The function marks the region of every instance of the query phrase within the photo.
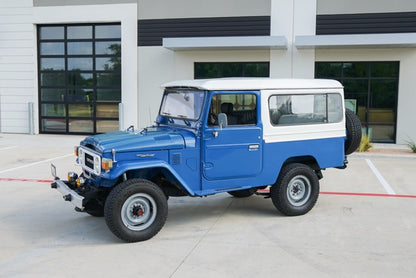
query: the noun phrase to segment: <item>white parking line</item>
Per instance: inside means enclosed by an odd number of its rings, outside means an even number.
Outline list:
[[[17,146],[9,146],[11,147],[6,147],[0,148],[0,151],[12,149],[19,147]]]
[[[387,192],[388,194],[392,194],[394,195],[396,194],[394,190],[393,190],[389,184],[383,177],[381,174],[374,165],[371,161],[370,159],[366,159],[365,158],[366,162],[377,178],[383,186]]]
[[[13,171],[16,170],[24,168],[29,167],[43,163],[48,162],[59,159],[68,157],[73,155],[75,154],[69,154],[65,155],[48,159],[32,163],[16,167],[7,169],[0,171],[0,174]]]

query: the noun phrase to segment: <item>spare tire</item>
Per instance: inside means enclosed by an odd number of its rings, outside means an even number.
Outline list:
[[[345,143],[345,155],[348,155],[352,153],[359,147],[361,140],[362,135],[361,124],[360,120],[354,112],[348,109],[345,110],[346,126],[346,135],[347,137]]]

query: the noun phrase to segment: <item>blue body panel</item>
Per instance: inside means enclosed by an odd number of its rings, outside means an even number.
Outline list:
[[[320,170],[331,167],[342,167],[345,161],[344,148],[345,137],[283,142],[265,143],[263,136],[263,130],[260,105],[261,96],[259,91],[248,92],[257,95],[257,124],[224,127],[212,126],[207,125],[207,117],[210,103],[206,100],[200,119],[189,123],[182,120],[158,117],[158,126],[148,128],[141,132],[124,131],[98,135],[89,137],[82,141],[81,145],[91,148],[103,157],[115,160],[113,169],[108,172],[102,172],[101,176],[90,181],[99,186],[110,187],[115,185],[125,172],[144,171],[155,168],[166,170],[178,185],[191,196],[201,196],[224,192],[274,184],[284,163],[294,159],[315,160]],[[230,94],[229,90],[224,92],[207,92],[207,99],[211,99],[212,94]],[[247,93],[247,92],[232,92],[236,93]]]
[[[155,128],[151,131],[144,131],[140,133],[125,131],[121,131],[97,135],[88,137],[81,142],[81,145],[92,145],[97,147],[97,151],[103,153],[107,153],[114,149],[118,152],[132,152],[167,149],[182,149],[184,146],[184,138],[179,133],[175,132],[171,129]]]

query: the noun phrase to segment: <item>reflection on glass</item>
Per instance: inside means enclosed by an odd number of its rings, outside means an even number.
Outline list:
[[[121,101],[121,91],[118,89],[104,89],[98,88],[97,91],[97,101]]]
[[[62,42],[42,42],[40,46],[40,54],[43,55],[64,55],[64,43]]]
[[[93,121],[91,120],[69,119],[69,132],[90,133],[93,133]]]
[[[269,62],[253,62],[239,63],[241,62],[234,63],[230,62],[224,63],[213,63],[210,62],[206,63],[194,63],[195,79],[211,78],[224,77],[269,77]]]
[[[50,86],[48,87],[55,86],[61,86],[61,87],[65,86],[65,73],[63,72],[48,72],[46,73],[41,73],[41,86]]]
[[[371,99],[370,107],[377,108],[388,108],[395,109],[396,105],[396,95],[398,85],[396,80],[372,80],[371,83],[370,99]]]
[[[344,77],[352,77],[356,78],[361,77],[368,77],[369,75],[369,71],[368,73],[369,68],[369,64],[364,62],[356,62],[352,63],[343,63],[343,73]]]
[[[92,42],[68,42],[68,55],[92,55]]]
[[[369,122],[376,123],[394,123],[395,119],[395,114],[393,109],[374,108],[370,108],[368,111]]]
[[[335,78],[341,77],[342,73],[342,63],[337,63],[317,62],[315,66],[316,66],[316,77]]]
[[[88,104],[69,104],[68,107],[69,116],[72,117],[92,117],[93,113],[93,106]]]
[[[65,108],[64,104],[42,104],[41,109],[41,115],[44,116],[50,116],[61,117],[65,116]]]
[[[119,129],[119,122],[116,120],[97,120],[96,124],[97,132],[98,133],[104,133],[116,131]]]
[[[118,117],[118,104],[101,104],[96,106],[96,116],[99,117],[106,117],[113,118]]]
[[[96,70],[114,71],[119,70],[120,70],[121,60],[121,58],[119,57],[113,57],[111,58],[96,58]]]
[[[393,78],[398,77],[399,71],[399,63],[397,62],[373,62],[372,65],[371,76],[374,77],[382,77],[387,78],[385,77]]]
[[[41,125],[40,130],[44,132],[65,132],[88,133],[113,131],[118,129],[118,104],[121,100],[121,24],[90,24],[78,25],[42,26],[38,28],[40,38],[39,45],[39,84]],[[63,118],[55,121],[57,117]]]
[[[93,89],[72,89],[68,90],[68,95],[67,97],[69,102],[92,102],[93,100]]]
[[[53,88],[55,89],[41,89],[41,97],[42,101],[64,101],[65,99],[65,89],[61,88],[57,89]]]
[[[91,39],[92,37],[92,26],[68,26],[67,31],[67,38],[70,39]]]
[[[69,86],[80,87],[91,87],[94,85],[93,80],[93,74],[91,73],[81,73],[78,71],[68,72],[68,84]]]
[[[121,44],[120,42],[108,41],[100,41],[95,43],[95,48],[96,46],[95,53],[98,55],[119,55],[120,53],[121,48]]]
[[[356,101],[356,111],[362,123],[363,129],[370,136],[370,140],[374,142],[382,142],[391,143],[395,140],[394,136],[395,130],[397,99],[398,94],[399,62],[392,61],[390,62],[351,62],[337,63],[342,66],[343,74],[338,78],[344,86],[345,95],[345,99]],[[318,62],[316,65],[316,78],[329,78],[333,77],[325,69],[334,63]]]
[[[42,132],[65,132],[66,130],[66,120],[64,119],[42,119]]]
[[[368,131],[368,133],[372,142],[388,142],[393,143],[394,141],[394,132],[395,128],[394,125],[379,125],[369,124]]]
[[[104,38],[121,38],[121,26],[119,25],[96,25],[95,30],[95,38],[99,39]]]
[[[64,39],[64,27],[62,26],[48,26],[46,27],[41,27],[40,30],[40,37],[42,40],[53,39]]]
[[[121,74],[119,73],[98,73],[97,76],[97,86],[105,87],[109,86],[113,87],[117,87],[119,88],[121,84]]]
[[[244,71],[243,75],[246,77],[269,77],[270,73],[269,72],[269,64],[267,63],[245,63],[244,66]]]
[[[56,70],[54,71],[60,70],[64,70],[65,68],[65,60],[62,58],[41,58],[41,62],[40,60],[41,66],[41,70],[47,70],[51,71]]]
[[[68,58],[68,70],[92,70],[93,66],[93,62],[92,58]]]

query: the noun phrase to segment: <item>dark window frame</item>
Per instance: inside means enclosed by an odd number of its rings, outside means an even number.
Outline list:
[[[247,70],[247,66],[254,65],[259,65],[266,66],[267,68],[267,75],[255,76],[256,77],[270,77],[270,62],[268,61],[251,61],[247,62],[194,62],[194,79],[218,78],[223,77],[254,77],[254,76],[246,74]],[[217,76],[199,76],[197,70],[198,72],[197,67],[201,65],[209,65],[218,66],[218,71],[216,75]],[[224,69],[226,66],[233,66],[240,66],[241,64],[242,70],[241,75],[231,76],[225,76],[223,75]]]
[[[106,58],[110,59],[115,58],[121,60],[121,53],[108,54],[96,54],[96,42],[115,42],[121,46],[121,26],[120,22],[111,22],[109,23],[71,24],[57,24],[37,25],[37,43],[38,51],[37,55],[38,69],[38,95],[39,121],[40,133],[49,134],[95,134],[98,132],[97,127],[98,122],[107,120],[112,121],[119,121],[119,117],[111,116],[109,117],[97,116],[97,107],[101,105],[117,105],[121,102],[121,67],[120,70],[96,70],[96,59],[102,58]],[[75,27],[78,26],[92,26],[92,34],[90,39],[68,39],[68,27]],[[90,42],[92,45],[92,54],[68,54],[68,43],[73,42]],[[96,38],[96,26],[113,26],[115,25],[120,26],[120,37]],[[72,58],[88,58],[92,60],[92,64],[91,69],[83,70],[70,70],[68,67],[68,60]],[[91,105],[92,113],[92,117],[82,116],[73,117],[69,115],[69,106],[74,104],[87,105]],[[63,38],[55,39],[41,39],[41,29],[45,27],[63,27]],[[42,69],[41,58],[52,58],[63,59],[64,63],[64,70],[54,70]],[[42,43],[58,43],[64,43],[64,53],[55,55],[51,54],[41,54],[41,47]],[[42,74],[63,73],[64,77],[64,85],[42,85]],[[70,131],[69,122],[73,120],[85,120],[92,121],[92,132],[75,131]],[[63,112],[64,116],[43,116],[43,112],[42,104],[54,104],[63,105]],[[102,86],[98,86],[98,76],[103,73],[115,74],[115,79],[120,73],[120,80],[119,84]],[[83,74],[92,74],[92,85],[74,84],[70,84],[69,81],[72,73]],[[42,89],[61,89],[64,93],[64,98],[60,100],[46,100],[42,99]],[[120,95],[116,97],[120,100],[108,101],[97,100],[98,90],[110,90],[119,91]],[[61,120],[65,121],[65,129],[53,131],[44,130],[43,120]],[[71,92],[77,90],[92,90],[92,100],[82,101],[70,99]]]
[[[397,123],[399,88],[398,90],[400,75],[400,61],[325,61],[315,62],[315,78],[326,78],[335,79],[341,82],[343,85],[345,81],[367,81],[366,98],[366,102],[365,121],[361,123],[363,128],[368,135],[369,133],[369,129],[371,125],[386,126],[393,126],[393,137],[392,141],[388,140],[372,140],[372,142],[389,143],[395,143],[397,134]],[[392,107],[394,114],[394,123],[386,122],[370,122],[369,116],[369,110],[371,107],[371,87],[372,81],[386,81],[396,81],[396,86],[395,90],[396,92],[394,101],[395,101],[394,107]],[[389,63],[394,64],[397,68],[395,69],[397,73],[394,77],[390,76],[382,77],[378,77],[372,76],[374,67],[376,64],[380,64],[382,63]],[[345,76],[344,71],[344,64],[354,64],[363,63],[367,63],[367,72],[366,76],[354,77],[349,76]],[[340,75],[336,76],[330,76],[318,75],[318,64],[340,64]],[[344,93],[344,99],[350,93]]]

